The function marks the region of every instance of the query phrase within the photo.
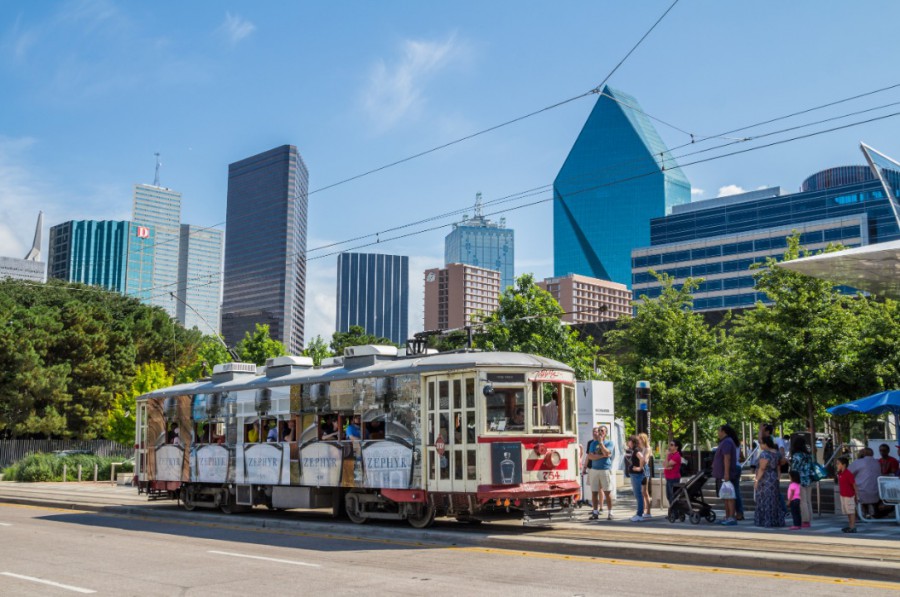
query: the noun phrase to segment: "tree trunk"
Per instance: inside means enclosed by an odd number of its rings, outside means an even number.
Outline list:
[[[810,442],[809,449],[813,456],[814,460],[816,456],[816,438],[815,415],[815,405],[813,397],[808,397],[807,403],[808,417],[808,429],[810,436]]]

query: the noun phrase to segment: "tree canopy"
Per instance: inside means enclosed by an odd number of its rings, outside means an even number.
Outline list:
[[[591,338],[582,339],[577,331],[562,321],[563,309],[550,293],[537,286],[532,275],[526,274],[517,278],[515,286],[509,286],[500,297],[498,311],[481,317],[474,339],[475,347],[490,351],[510,351],[532,353],[563,362],[575,369],[578,379],[595,379],[594,369],[597,350]]]

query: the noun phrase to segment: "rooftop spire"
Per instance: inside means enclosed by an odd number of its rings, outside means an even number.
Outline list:
[[[160,182],[159,178],[160,166],[161,164],[159,158],[160,154],[161,153],[157,152],[154,154],[156,157],[155,174],[153,186],[160,187]]]
[[[40,210],[38,218],[32,247],[24,259],[31,261],[40,261],[40,250],[42,242],[43,212]]]

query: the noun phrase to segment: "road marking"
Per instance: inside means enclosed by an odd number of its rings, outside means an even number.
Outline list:
[[[640,568],[661,569],[694,572],[702,572],[762,578],[768,578],[853,587],[875,588],[896,591],[900,590],[900,583],[885,581],[872,581],[848,578],[829,577],[787,573],[680,564],[672,564],[599,558],[586,556],[563,555],[535,552],[488,548],[472,547],[450,547],[449,550],[489,554],[569,561]]]
[[[83,594],[91,594],[97,591],[63,584],[48,580],[7,572],[2,572],[1,575],[56,587]]]
[[[211,550],[207,553],[236,557],[267,561],[307,567],[322,567],[319,565],[310,563],[259,556],[229,552]]]
[[[8,523],[0,522],[0,526],[4,526],[9,527],[7,526],[12,526],[11,523]]]

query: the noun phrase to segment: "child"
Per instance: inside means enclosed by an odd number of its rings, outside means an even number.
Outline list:
[[[791,482],[787,491],[787,499],[794,524],[790,528],[790,530],[800,530],[802,523],[800,501],[801,491],[800,476],[799,471],[792,470],[790,473]]]
[[[854,475],[848,468],[850,460],[846,457],[838,457],[836,467],[838,474],[839,489],[842,512],[848,516],[849,522],[849,526],[842,529],[843,533],[857,533],[855,526],[856,520],[857,489]]]

